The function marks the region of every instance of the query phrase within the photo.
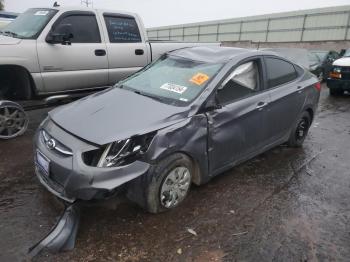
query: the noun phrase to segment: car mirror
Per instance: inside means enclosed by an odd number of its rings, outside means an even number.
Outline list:
[[[72,28],[71,24],[61,24],[56,27],[57,28],[52,28],[47,37],[46,38],[46,42],[51,43],[49,44],[54,44],[71,45],[71,39],[73,39]]]
[[[215,97],[208,100],[208,102],[207,102],[205,107],[206,111],[212,111],[217,109],[221,109],[222,107],[219,102],[217,96],[215,96]]]

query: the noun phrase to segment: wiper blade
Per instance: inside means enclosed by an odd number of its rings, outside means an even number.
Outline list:
[[[17,33],[10,31],[2,31],[0,32],[4,35],[11,36],[17,38],[19,38],[19,35]]]
[[[134,93],[150,98],[158,101],[163,102],[163,101],[164,100],[159,97],[155,96],[145,93],[141,92],[137,90],[135,90]]]

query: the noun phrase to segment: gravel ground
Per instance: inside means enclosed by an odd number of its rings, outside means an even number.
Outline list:
[[[84,207],[75,250],[59,254],[43,253],[33,260],[38,261],[236,261],[349,261],[350,253],[350,94],[339,97],[329,97],[327,88],[323,87],[318,114],[302,149],[293,149],[280,146],[230,170],[201,187],[193,186],[188,198],[184,203],[176,209],[167,213],[156,215],[148,214],[130,202],[125,202],[117,206],[112,205]],[[0,261],[22,261],[28,259],[27,252],[29,247],[42,238],[52,227],[62,211],[64,207],[38,183],[33,170],[32,137],[35,129],[46,114],[47,108],[30,112],[31,124],[28,132],[22,137],[9,141],[0,141]]]

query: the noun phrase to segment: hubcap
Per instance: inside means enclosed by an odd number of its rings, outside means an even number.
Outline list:
[[[161,203],[164,207],[168,208],[172,208],[179,204],[186,196],[191,184],[191,175],[189,169],[186,167],[180,166],[182,167],[177,167],[170,171],[164,180],[161,187],[160,197]]]
[[[0,139],[6,139],[13,138],[24,133],[28,125],[28,120],[26,115],[22,108],[19,107],[21,106],[9,105],[5,105],[1,106],[0,104]]]
[[[299,123],[297,128],[296,131],[296,139],[299,140],[299,141],[304,139],[306,135],[308,127],[308,122],[304,117]]]

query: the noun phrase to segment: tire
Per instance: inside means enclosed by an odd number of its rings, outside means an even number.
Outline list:
[[[12,68],[0,68],[0,100],[28,100],[32,98],[31,82],[28,73],[24,69]]]
[[[311,123],[311,118],[309,113],[305,111],[304,111],[298,119],[293,129],[292,130],[290,137],[287,143],[290,147],[302,147],[304,141],[308,133]]]
[[[343,94],[345,92],[341,89],[337,88],[329,88],[329,92],[331,96],[339,96]]]
[[[180,153],[176,153],[159,162],[145,175],[130,185],[127,195],[131,201],[135,202],[150,213],[158,213],[167,211],[174,208],[183,202],[189,192],[194,168],[192,161],[185,155]],[[179,175],[179,180],[175,181],[174,176]],[[181,178],[187,177],[181,182]],[[169,188],[174,190],[168,190]]]

